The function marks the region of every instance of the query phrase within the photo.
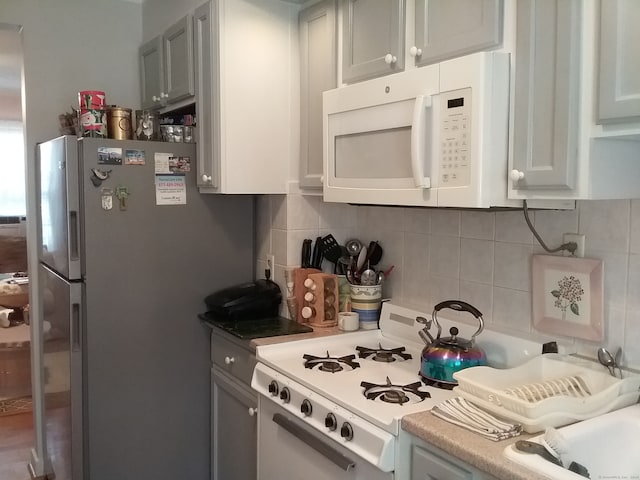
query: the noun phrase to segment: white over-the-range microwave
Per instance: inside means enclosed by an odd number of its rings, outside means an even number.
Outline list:
[[[486,208],[500,206],[520,206],[521,202],[507,199],[507,166],[509,134],[509,94],[510,62],[508,53],[482,52],[328,91],[323,95],[324,201],[370,204],[470,208]]]

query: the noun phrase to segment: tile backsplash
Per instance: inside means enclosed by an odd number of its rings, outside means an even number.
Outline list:
[[[463,299],[479,308],[489,328],[508,332],[528,338],[550,339],[534,330],[531,315],[531,255],[545,253],[527,226],[521,210],[493,211],[364,206],[322,202],[321,197],[291,194],[258,196],[257,224],[257,272],[265,271],[267,253],[275,254],[274,278],[284,291],[284,266],[299,266],[302,240],[332,233],[341,244],[352,237],[367,243],[377,239],[384,250],[381,267],[396,266],[384,287],[384,297],[429,312],[437,302],[447,299]],[[561,245],[563,233],[576,232],[586,235],[586,257],[602,259],[604,263],[604,302],[605,338],[602,344],[612,351],[623,348],[623,364],[640,367],[640,347],[637,341],[640,336],[640,200],[612,200],[608,201],[579,201],[575,210],[562,211],[530,210],[530,218],[548,247]],[[563,337],[560,341],[586,356],[594,357],[600,344]],[[331,271],[332,265],[325,261],[324,270]]]

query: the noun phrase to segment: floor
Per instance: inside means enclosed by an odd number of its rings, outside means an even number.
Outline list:
[[[0,416],[0,479],[5,480],[28,480],[30,477],[27,468],[30,457],[30,450],[34,443],[33,424],[33,414],[31,412],[12,415]]]
[[[34,444],[33,421],[33,413],[0,416],[0,480],[29,480],[28,464],[30,459],[30,451]],[[69,453],[68,410],[64,408],[52,408],[47,411],[48,450],[56,476],[56,480],[68,480],[72,477],[59,461]]]

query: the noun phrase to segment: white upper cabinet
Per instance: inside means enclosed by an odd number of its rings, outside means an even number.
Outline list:
[[[640,122],[640,2],[636,0],[608,0],[601,4],[600,15],[599,72],[598,123]]]
[[[197,122],[198,154],[197,165],[200,193],[226,193],[249,194],[287,193],[289,168],[294,148],[293,135],[298,131],[292,127],[298,123],[297,109],[292,99],[297,89],[299,72],[294,57],[298,52],[294,47],[297,40],[297,6],[277,0],[211,0],[195,11],[195,29],[196,112]]]
[[[415,30],[414,42],[409,48],[408,52],[417,66],[425,65],[500,46],[502,42],[503,20],[503,5],[501,0],[415,0],[414,26]]]
[[[405,0],[390,0],[382,1],[360,0],[341,0],[342,18],[342,83],[350,83],[404,70],[405,6]]]
[[[161,34],[141,46],[139,50],[141,79],[141,101],[143,109],[158,109],[194,96],[193,36],[191,15],[186,15]]]
[[[301,188],[322,188],[323,172],[322,121],[322,92],[335,88],[337,84],[337,65],[336,0],[324,0],[301,11],[299,17],[300,59],[300,184]]]
[[[640,39],[637,26],[640,21],[640,4],[634,0],[609,0],[605,2],[574,0],[517,0],[517,15],[513,106],[511,110],[512,126],[509,175],[509,198],[538,199],[597,199],[640,198],[640,65],[637,49]]]
[[[416,66],[421,66],[501,46],[503,25],[503,0],[392,0],[382,1],[360,0],[341,0],[342,28],[342,83],[351,83],[397,72]]]

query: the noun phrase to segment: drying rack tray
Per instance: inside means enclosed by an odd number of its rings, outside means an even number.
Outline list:
[[[467,398],[476,398],[515,413],[524,418],[538,418],[552,413],[564,412],[574,415],[583,415],[600,410],[620,396],[638,390],[640,386],[640,375],[627,374],[623,379],[613,377],[600,365],[588,360],[582,360],[568,355],[552,354],[545,354],[534,357],[524,364],[510,369],[497,369],[485,366],[468,368],[454,373],[454,377],[458,382],[458,389],[466,393]]]

